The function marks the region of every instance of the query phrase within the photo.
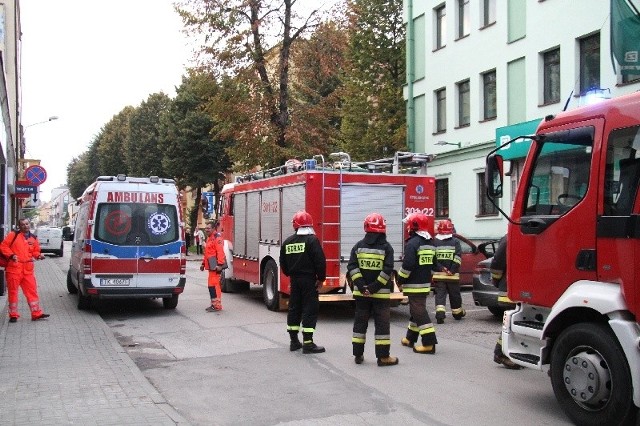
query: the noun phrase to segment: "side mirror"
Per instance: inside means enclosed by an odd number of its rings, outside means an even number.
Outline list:
[[[501,198],[503,195],[503,169],[504,161],[502,156],[495,154],[491,154],[487,157],[485,175],[485,185],[487,189],[487,196],[490,198]]]

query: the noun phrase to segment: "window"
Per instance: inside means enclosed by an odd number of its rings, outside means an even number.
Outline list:
[[[485,172],[477,173],[478,185],[478,216],[484,216],[497,215],[497,208],[493,204],[488,198],[486,193],[485,176]]]
[[[496,74],[495,70],[482,74],[483,94],[483,120],[492,119],[497,116],[496,95]]]
[[[600,33],[595,34],[584,38],[579,41],[580,47],[580,91],[582,95],[590,89],[596,88],[600,88]]]
[[[640,127],[636,126],[612,131],[609,137],[605,177],[604,210],[605,215],[627,216],[632,214],[634,204],[640,182]],[[436,182],[436,197],[437,193],[437,180]]]
[[[465,81],[457,84],[458,92],[458,126],[465,126],[470,124],[470,87],[469,80]]]
[[[436,29],[435,42],[436,42],[435,49],[440,49],[446,45],[446,9],[444,4],[439,7],[435,9],[435,18],[436,22],[435,29]]]
[[[95,223],[95,238],[100,241],[115,245],[129,246],[150,245],[155,246],[167,244],[177,240],[179,233],[177,210],[174,205],[164,204],[126,203],[99,203]]]
[[[448,179],[436,179],[436,185],[435,194],[436,218],[440,218],[444,219],[449,217],[449,196]]]
[[[436,132],[442,132],[446,131],[446,88],[439,89],[435,92],[436,102]]]
[[[543,76],[544,80],[543,87],[543,103],[548,104],[558,102],[560,101],[560,49],[559,48],[543,53]]]
[[[467,36],[470,32],[470,27],[469,4],[469,0],[458,0],[458,20],[457,37],[460,38]]]
[[[488,26],[496,21],[496,0],[483,0],[482,3],[483,10],[482,11],[483,15],[482,16],[482,26]]]

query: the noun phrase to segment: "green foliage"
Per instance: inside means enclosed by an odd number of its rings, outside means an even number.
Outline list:
[[[102,129],[95,142],[97,145],[98,164],[100,175],[117,175],[122,173],[127,174],[125,147],[129,132],[129,119],[135,110],[132,106],[127,106],[119,113],[112,118]]]
[[[171,102],[170,98],[163,93],[154,93],[129,115],[129,128],[124,148],[126,153],[125,160],[129,174],[133,176],[167,176],[162,166],[163,152],[159,145],[161,116],[169,110]]]
[[[402,90],[405,83],[405,32],[402,17],[402,0],[354,0],[349,3],[349,68],[345,75],[345,88],[342,94],[344,99],[342,129],[342,147],[352,155],[352,159],[367,160],[372,158],[390,156],[396,151],[406,149],[406,113]]]

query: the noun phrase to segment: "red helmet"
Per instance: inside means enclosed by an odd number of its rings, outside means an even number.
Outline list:
[[[311,215],[305,211],[301,210],[294,214],[292,221],[293,226],[294,230],[298,230],[301,227],[309,227],[313,226],[313,221]]]
[[[429,232],[429,223],[428,218],[425,214],[421,213],[411,213],[403,220],[407,225],[407,232],[416,231],[425,231]]]
[[[443,220],[439,221],[438,226],[438,234],[445,235],[452,235],[454,232],[454,228],[453,224],[450,220],[446,219],[447,220]]]
[[[364,224],[364,231],[367,232],[382,233],[382,234],[386,233],[386,221],[382,215],[378,213],[372,213],[365,217]]]

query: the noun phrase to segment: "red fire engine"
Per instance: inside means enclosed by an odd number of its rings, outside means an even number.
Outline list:
[[[507,271],[508,297],[518,302],[516,309],[505,313],[502,332],[503,352],[519,365],[548,371],[557,400],[574,423],[582,425],[618,425],[631,423],[638,414],[640,403],[640,203],[640,92],[544,118],[534,135],[516,138],[497,150],[517,140],[530,139],[531,145],[514,202],[507,234]],[[502,196],[502,156],[492,152],[487,158],[487,186],[490,199]]]
[[[322,244],[327,260],[327,278],[320,291],[320,301],[350,300],[351,296],[345,278],[346,267],[352,246],[364,236],[363,221],[368,213],[379,212],[387,219],[387,238],[394,248],[396,266],[400,266],[403,252],[404,240],[402,219],[409,213],[420,211],[431,217],[433,228],[435,179],[426,175],[426,165],[434,156],[425,154],[398,153],[392,158],[352,164],[347,153],[335,153],[330,155],[338,160],[330,164],[320,155],[305,161],[290,160],[284,166],[239,178],[236,183],[228,184],[223,187],[219,212],[229,267],[223,271],[222,289],[225,293],[249,289],[249,283],[262,284],[264,301],[269,310],[286,310],[289,292],[289,279],[281,273],[279,266],[280,246],[284,239],[293,233],[292,218],[297,211],[304,209],[312,215],[316,234]],[[401,298],[401,294],[394,294],[395,299]]]

